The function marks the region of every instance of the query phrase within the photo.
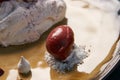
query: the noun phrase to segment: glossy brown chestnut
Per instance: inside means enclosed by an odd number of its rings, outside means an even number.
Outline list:
[[[48,36],[46,41],[46,45],[47,51],[57,59],[60,60],[65,60],[70,54],[70,52],[74,42],[74,34],[72,30],[69,26],[65,25],[60,25],[62,26],[59,26],[52,30]]]

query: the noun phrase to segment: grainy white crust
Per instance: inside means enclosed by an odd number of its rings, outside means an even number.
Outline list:
[[[72,51],[71,49],[71,53],[65,60],[61,61],[55,59],[52,55],[47,52],[46,51],[45,58],[45,59],[49,65],[50,66],[52,66],[50,67],[54,69],[58,71],[56,72],[64,73],[68,72],[72,70],[74,70],[72,69],[76,66],[74,65],[81,64],[83,63],[83,59],[85,59],[88,55],[85,51],[83,47],[78,47],[75,45],[74,44]]]
[[[6,46],[11,45],[18,45],[33,42],[39,39],[41,35],[42,34],[47,30],[54,24],[60,21],[64,18],[66,9],[66,6],[63,0],[37,0],[37,2],[30,2],[26,3],[19,0],[19,1],[14,0],[10,0],[2,3],[0,9],[0,45]]]

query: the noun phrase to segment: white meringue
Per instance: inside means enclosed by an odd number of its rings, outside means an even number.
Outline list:
[[[28,73],[30,70],[31,69],[29,61],[27,60],[22,56],[21,57],[21,58],[18,64],[18,72],[21,73]]]
[[[2,45],[6,47],[10,45],[18,45],[22,44],[29,43],[33,42],[39,39],[41,35],[45,32],[55,24],[59,22],[64,19],[66,10],[66,6],[64,1],[62,0],[38,0],[34,2],[30,3],[31,2],[25,3],[27,2],[21,1],[22,2],[15,0],[8,0],[10,1],[5,1],[1,3],[0,10],[0,45]]]

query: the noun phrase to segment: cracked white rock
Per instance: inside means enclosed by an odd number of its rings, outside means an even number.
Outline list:
[[[41,35],[42,34],[50,28],[51,26],[60,21],[64,18],[66,9],[66,5],[64,1],[62,0],[36,0],[33,2],[31,2],[31,0],[27,2],[23,2],[22,0],[11,0],[9,1],[5,1],[1,3],[0,10],[0,45],[6,46],[11,45],[18,45],[33,42],[39,39]]]
[[[21,58],[18,64],[18,72],[21,73],[26,74],[30,72],[31,70],[30,64],[28,60],[26,60],[22,55]]]

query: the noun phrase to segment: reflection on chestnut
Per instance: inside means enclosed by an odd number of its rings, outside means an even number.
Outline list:
[[[60,25],[62,26],[59,26],[52,30],[48,36],[46,42],[46,47],[48,52],[57,59],[60,60],[65,60],[70,54],[70,52],[74,42],[74,34],[72,30],[69,26],[65,25]]]

